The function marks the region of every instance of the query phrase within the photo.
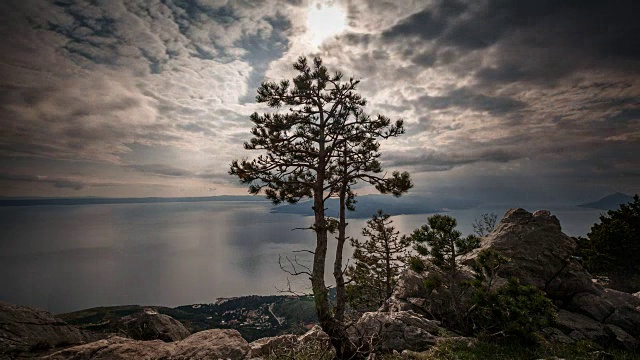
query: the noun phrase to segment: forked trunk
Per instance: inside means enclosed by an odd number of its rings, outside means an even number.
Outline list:
[[[323,330],[330,338],[331,343],[336,352],[335,359],[345,360],[350,359],[354,360],[363,358],[363,355],[357,353],[357,348],[350,340],[343,321],[332,315],[329,304],[328,297],[328,293],[324,279],[324,274],[327,250],[328,235],[324,215],[324,205],[321,196],[314,196],[314,204],[316,241],[316,247],[314,256],[313,271],[311,279],[317,316]],[[343,295],[342,304],[342,314],[344,311],[344,280],[342,286]]]

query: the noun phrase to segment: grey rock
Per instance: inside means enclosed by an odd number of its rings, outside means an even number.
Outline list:
[[[291,349],[295,348],[298,344],[298,336],[294,335],[288,334],[279,336],[263,338],[254,341],[249,344],[250,348],[250,353],[249,351],[250,358],[255,358],[261,356],[266,356],[271,355],[278,351],[278,349],[286,348],[287,349]]]
[[[216,329],[199,332],[194,334],[181,341],[176,342],[176,348],[171,358],[173,360],[223,359],[238,360],[244,360],[248,355],[250,349],[248,343],[242,337],[237,330],[225,329]]]
[[[329,346],[330,342],[330,338],[322,329],[319,325],[315,325],[312,329],[308,331],[304,334],[298,337],[298,343],[302,346],[310,346],[314,345],[325,346]]]
[[[425,276],[416,272],[409,269],[402,273],[393,292],[393,296],[400,299],[408,299],[408,298],[425,296],[427,292],[427,289],[425,285]]]
[[[53,348],[78,344],[88,341],[90,336],[76,327],[68,324],[52,315],[47,311],[0,302],[0,357],[10,354],[17,355],[26,352],[37,352]]]
[[[603,297],[613,304],[616,307],[626,306],[630,306],[636,308],[640,307],[640,293],[636,294],[632,294],[608,288],[605,287]]]
[[[636,309],[626,305],[617,308],[604,322],[607,324],[611,324],[617,326],[621,328],[625,331],[637,338],[640,338],[640,312]]]
[[[557,327],[567,333],[568,333],[571,338],[578,340],[584,338],[598,342],[602,342],[607,341],[608,337],[609,337],[605,331],[605,326],[601,323],[586,316],[564,310],[558,310],[558,316]]]
[[[600,322],[604,321],[607,318],[615,311],[615,306],[609,301],[591,293],[580,293],[575,295],[567,305],[567,309],[587,316]]]
[[[114,322],[110,327],[119,335],[125,336],[137,340],[161,340],[166,342],[170,342],[182,340],[188,337],[191,333],[183,324],[168,315],[161,314],[150,308],[146,308],[143,312],[123,317]]]
[[[442,329],[437,322],[425,318],[411,311],[403,311],[390,313],[380,312],[369,312],[364,314],[353,327],[349,329],[349,333],[354,342],[360,342],[361,345],[368,346],[371,350],[388,352],[393,350],[400,351],[406,350],[417,351],[422,351],[428,349],[436,343],[436,338],[433,334],[439,333]]]
[[[614,344],[625,349],[632,350],[636,349],[640,346],[640,342],[622,329],[614,325],[608,324],[604,327],[611,333],[614,340]]]
[[[142,359],[169,359],[175,349],[175,344],[170,343],[166,343],[160,340],[146,341],[140,341],[116,336],[90,343],[69,348],[52,354],[41,359],[46,360],[119,360]]]
[[[589,293],[597,296],[601,296],[604,289],[593,282],[590,274],[575,260],[572,258],[567,261],[565,266],[552,278],[542,290],[552,299],[567,299],[579,294]]]
[[[543,333],[546,338],[554,342],[567,344],[574,343],[575,339],[567,335],[559,329],[554,327],[549,327],[542,330]]]
[[[69,348],[52,354],[43,358],[45,360],[61,360],[65,359],[78,360],[127,360],[131,359],[178,360],[192,359],[197,360],[214,359],[245,360],[249,353],[249,345],[236,330],[220,329],[215,329],[196,333],[181,341],[167,343],[160,340],[142,341],[115,336],[110,338]]]
[[[510,263],[505,265],[499,275],[504,278],[517,277],[523,284],[535,286],[543,290],[570,262],[570,258],[577,245],[574,240],[562,232],[558,219],[547,211],[537,211],[532,214],[523,209],[510,209],[497,225],[493,232],[481,240],[481,247],[473,251],[462,258],[463,263],[470,265],[474,262],[477,255],[481,250],[490,248],[511,259]]]

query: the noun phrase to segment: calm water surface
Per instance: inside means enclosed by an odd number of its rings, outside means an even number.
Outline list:
[[[18,304],[42,308],[58,313],[98,306],[134,304],[176,306],[184,304],[213,302],[215,298],[253,294],[273,294],[286,287],[287,276],[278,265],[278,256],[297,257],[302,264],[310,264],[310,257],[293,251],[314,248],[314,234],[309,231],[291,229],[311,225],[312,218],[298,215],[268,213],[271,206],[268,202],[202,202],[198,203],[170,203],[64,206],[0,207],[0,300]],[[565,232],[570,235],[584,235],[597,219],[600,211],[573,207],[551,207],[552,212],[560,219]],[[489,206],[482,208],[450,212],[458,221],[460,230],[466,234],[471,232],[471,222],[482,213],[493,212],[501,217],[508,208],[504,206]],[[393,217],[396,227],[405,235],[425,222],[427,214],[403,215]],[[288,276],[296,290],[305,290],[309,286],[306,278]],[[357,237],[366,219],[352,219],[349,226],[351,234]],[[347,247],[344,254],[349,255],[352,250]]]

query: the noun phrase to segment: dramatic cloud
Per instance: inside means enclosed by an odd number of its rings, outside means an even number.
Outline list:
[[[12,1],[0,4],[0,112],[0,182],[7,185],[2,195],[53,195],[58,194],[111,195],[159,192],[155,195],[178,194],[244,193],[226,173],[230,159],[246,156],[241,144],[249,138],[249,114],[266,108],[253,102],[255,90],[262,80],[292,77],[291,65],[300,55],[321,56],[329,67],[363,79],[360,90],[369,101],[367,111],[405,119],[407,135],[383,143],[383,161],[387,168],[401,167],[414,173],[418,192],[457,186],[466,191],[496,192],[495,184],[512,182],[534,189],[541,183],[567,187],[566,183],[577,183],[574,194],[611,191],[640,192],[637,155],[640,151],[640,56],[638,4],[630,0],[596,1],[411,1],[357,0],[307,1],[143,0],[96,2],[85,0],[47,1]],[[330,28],[319,46],[319,35],[310,32],[307,17],[325,7],[345,14],[346,27],[335,34]]]

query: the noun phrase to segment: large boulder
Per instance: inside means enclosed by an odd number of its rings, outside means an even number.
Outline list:
[[[160,340],[148,341],[140,341],[116,336],[90,343],[69,348],[52,354],[42,358],[48,360],[118,360],[141,359],[169,359],[175,349],[175,345],[170,343],[166,343]]]
[[[560,309],[558,313],[558,326],[565,334],[574,339],[587,338],[607,345],[612,344],[629,348],[637,346],[640,335],[640,303],[636,297],[631,294],[605,288],[595,283],[592,277],[572,255],[577,245],[573,239],[562,233],[559,221],[548,211],[537,211],[532,214],[522,209],[513,209],[508,211],[492,233],[482,239],[480,248],[465,257],[465,264],[471,264],[479,252],[486,248],[496,250],[511,260],[499,273],[502,278],[516,277],[524,284],[536,286],[552,299]]]
[[[249,345],[236,330],[220,329],[215,329],[196,333],[181,341],[167,343],[160,340],[142,341],[129,339],[116,336],[99,341],[73,347],[57,352],[43,358],[47,360],[61,360],[65,359],[78,360],[129,360],[140,359],[169,360],[186,360],[190,359],[197,360],[221,359],[230,360],[244,360],[248,357]]]
[[[275,355],[282,349],[294,349],[298,344],[298,336],[290,334],[278,336],[263,338],[254,341],[249,344],[250,348],[250,353],[249,351],[250,358],[254,358],[262,356]]]
[[[256,340],[249,344],[250,348],[249,355],[249,359],[261,359],[269,357],[274,357],[279,359],[312,358],[322,353],[329,354],[334,352],[328,335],[323,331],[319,325],[316,325],[304,334],[299,336],[289,334],[279,336],[263,338]]]
[[[440,288],[428,288],[426,285],[430,277],[442,277],[435,270],[431,269],[421,273],[417,273],[411,270],[407,270],[401,274],[399,282],[390,298],[386,300],[378,310],[380,312],[394,312],[411,311],[431,320],[450,319],[454,318],[454,308],[451,303],[451,293]],[[471,271],[467,268],[461,268],[456,277],[456,282],[462,284],[470,282],[473,278]],[[457,292],[456,298],[461,306],[466,306],[463,304],[470,304],[472,292],[459,288]],[[451,325],[444,321],[445,325]]]
[[[575,340],[587,339],[599,342],[607,341],[607,334],[605,331],[605,327],[602,323],[583,315],[563,310],[559,310],[558,313],[557,325],[559,329],[563,330],[564,333]]]
[[[137,340],[161,340],[166,342],[170,342],[182,340],[188,337],[191,333],[182,323],[167,315],[161,314],[150,308],[145,308],[142,312],[120,318],[112,324],[110,324],[110,328],[119,335],[131,338]]]
[[[0,302],[0,358],[18,355],[22,353],[37,352],[53,348],[84,343],[88,340],[90,336],[76,327],[68,324],[45,311],[37,309]]]
[[[330,345],[330,340],[329,336],[325,333],[319,325],[315,325],[315,326],[304,334],[298,337],[298,344],[301,346],[312,347],[310,346],[327,347]]]
[[[577,293],[567,305],[566,309],[585,315],[597,321],[602,322],[610,316],[615,311],[616,307],[609,301],[591,293]]]
[[[436,336],[442,329],[437,322],[425,318],[411,311],[402,311],[398,312],[371,312],[365,313],[349,331],[350,337],[364,347],[369,348],[369,350],[387,352],[395,350],[400,351],[404,350],[421,351],[428,349],[436,343]]]
[[[393,293],[394,296],[401,299],[406,299],[418,297],[422,296],[426,293],[427,289],[425,282],[425,277],[421,274],[409,269],[401,274],[395,287]]]
[[[485,249],[492,249],[509,258],[510,262],[501,268],[500,274],[503,278],[516,277],[522,284],[535,286],[544,291],[553,299],[566,299],[577,293],[584,292],[599,294],[598,287],[591,282],[591,277],[572,257],[577,245],[573,239],[562,232],[559,220],[548,211],[541,210],[531,213],[523,209],[510,209],[497,225],[493,232],[481,239],[481,247],[464,256],[461,260],[464,264],[471,265],[475,260],[479,252]]]
[[[216,329],[212,330],[208,330],[196,333],[188,337],[184,340],[176,342],[176,348],[171,358],[172,360],[207,359],[218,359],[243,360],[248,356],[249,350],[249,344],[242,337],[237,330],[227,329]]]

